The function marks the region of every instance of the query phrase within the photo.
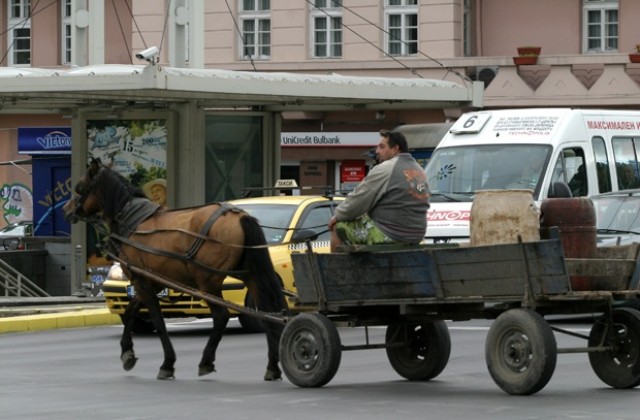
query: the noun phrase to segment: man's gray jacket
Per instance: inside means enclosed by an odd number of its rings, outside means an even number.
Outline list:
[[[336,209],[336,221],[346,221],[353,220],[367,213],[381,231],[393,240],[411,243],[420,243],[424,237],[427,223],[426,214],[429,207],[429,192],[425,172],[409,153],[400,153],[394,157],[375,166],[363,180]]]

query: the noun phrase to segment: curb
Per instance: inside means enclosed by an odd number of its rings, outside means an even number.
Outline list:
[[[120,316],[109,313],[108,309],[93,309],[70,312],[62,312],[45,314],[17,316],[0,318],[0,334],[12,332],[28,332],[55,329],[64,328],[72,328],[107,325],[121,324]]]

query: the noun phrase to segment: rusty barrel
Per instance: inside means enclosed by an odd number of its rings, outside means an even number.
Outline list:
[[[543,201],[541,205],[540,235],[541,239],[549,239],[550,235],[549,229],[556,226],[560,233],[563,251],[566,258],[597,258],[596,212],[593,203],[589,198],[580,197],[578,198],[550,198]],[[582,276],[570,276],[572,290],[577,291],[593,290],[591,278]]]

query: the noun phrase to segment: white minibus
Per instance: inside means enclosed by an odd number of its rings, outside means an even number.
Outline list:
[[[561,196],[556,190],[567,184],[573,197],[583,197],[605,192],[640,187],[638,159],[640,152],[640,111],[555,108],[536,108],[532,109],[492,110],[466,113],[459,118],[435,149],[425,170],[431,191],[431,207],[428,213],[427,242],[468,241],[471,206],[475,193],[480,190],[530,189],[537,204],[548,197]]]

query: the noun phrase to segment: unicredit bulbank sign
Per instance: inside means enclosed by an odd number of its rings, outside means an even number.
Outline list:
[[[352,147],[356,146],[367,147],[375,147],[379,141],[379,132],[301,132],[299,133],[281,133],[281,146],[286,147],[318,147],[327,146],[336,147],[347,146]]]

